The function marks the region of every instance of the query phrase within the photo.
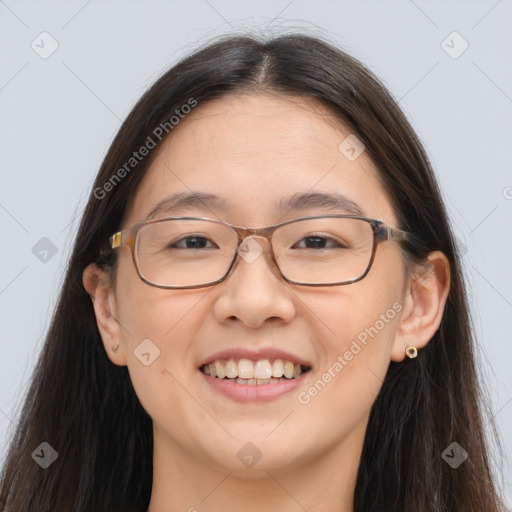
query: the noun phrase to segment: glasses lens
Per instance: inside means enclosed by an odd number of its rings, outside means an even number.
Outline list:
[[[226,274],[235,255],[237,247],[237,234],[230,228],[219,221],[172,219],[145,225],[139,232],[136,248],[136,259],[141,276],[150,283],[162,286],[188,287],[204,285],[218,281]],[[301,220],[284,225],[274,232],[272,242],[276,261],[282,273],[290,280],[306,284],[328,284],[345,282],[360,278],[369,267],[373,246],[373,229],[369,223],[359,219],[325,217]]]
[[[350,281],[361,277],[366,271],[370,263],[373,247],[373,230],[370,223],[359,219],[324,217],[325,218],[309,219],[291,223],[281,227],[275,231],[272,241],[276,260],[283,274],[290,280],[307,284],[326,284]]]
[[[237,245],[237,234],[226,225],[212,221],[173,219],[146,225],[139,232],[136,250],[136,256],[140,274],[143,278],[152,283],[163,286],[191,286],[205,284],[218,280],[226,273],[233,258]]]

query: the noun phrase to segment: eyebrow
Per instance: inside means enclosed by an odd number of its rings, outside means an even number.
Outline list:
[[[282,199],[275,205],[277,210],[281,213],[288,213],[307,209],[320,208],[331,211],[334,210],[340,210],[348,214],[354,215],[365,216],[362,208],[356,203],[342,194],[333,192],[308,192],[306,193],[297,193]],[[206,210],[229,210],[234,204],[227,199],[210,193],[195,192],[191,193],[175,193],[170,195],[155,205],[144,220],[150,220],[156,218],[157,216],[171,214],[177,211]]]

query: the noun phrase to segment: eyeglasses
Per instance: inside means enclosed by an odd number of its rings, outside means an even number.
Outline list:
[[[112,249],[125,245],[130,247],[134,264],[140,278],[149,285],[171,289],[197,288],[215,285],[226,279],[234,265],[238,254],[250,264],[264,251],[255,238],[262,238],[269,242],[271,259],[285,280],[289,283],[306,286],[330,286],[350,284],[361,280],[368,274],[374,259],[377,245],[384,240],[413,242],[415,238],[411,233],[388,226],[379,220],[353,215],[321,215],[301,218],[258,229],[237,227],[222,221],[207,218],[187,217],[173,217],[146,221],[114,234],[109,239]]]

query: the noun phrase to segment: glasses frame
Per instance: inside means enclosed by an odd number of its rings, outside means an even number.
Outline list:
[[[369,272],[374,260],[377,247],[381,242],[389,240],[394,241],[414,243],[417,239],[412,233],[387,225],[381,220],[356,215],[336,214],[303,217],[262,228],[251,228],[235,226],[226,222],[205,217],[168,217],[144,221],[124,230],[115,233],[108,239],[112,249],[125,245],[130,248],[134,265],[140,279],[148,285],[165,289],[193,289],[213,286],[222,282],[228,277],[237,260],[238,255],[238,249],[245,239],[251,237],[262,237],[268,241],[272,261],[282,277],[286,282],[302,286],[340,286],[354,283],[364,279]],[[197,220],[208,221],[224,225],[230,228],[237,234],[238,242],[233,259],[226,272],[220,279],[204,284],[188,286],[180,286],[162,285],[150,282],[142,275],[138,263],[136,253],[139,232],[144,227],[151,224],[164,222],[170,220]],[[272,243],[272,235],[280,227],[300,221],[320,218],[342,218],[355,219],[367,222],[371,226],[373,233],[373,243],[371,255],[368,265],[362,275],[346,281],[322,284],[312,283],[305,283],[289,279],[282,272],[276,260]]]

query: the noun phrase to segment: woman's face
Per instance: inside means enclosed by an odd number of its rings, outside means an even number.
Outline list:
[[[239,256],[233,271],[223,283],[203,289],[171,290],[149,286],[138,277],[128,246],[117,249],[119,256],[115,289],[115,308],[120,327],[120,357],[124,357],[138,397],[154,422],[155,444],[177,457],[199,460],[210,467],[246,471],[256,462],[255,469],[281,468],[292,462],[298,468],[323,456],[341,454],[356,461],[363,440],[369,412],[381,386],[390,361],[395,335],[400,321],[406,274],[398,243],[386,242],[379,244],[373,265],[365,279],[347,286],[307,287],[285,283],[265,251],[252,262]],[[364,215],[396,227],[396,217],[377,175],[377,171],[364,151],[360,156],[350,150],[350,140],[340,144],[350,135],[321,104],[313,101],[248,94],[228,97],[197,106],[174,130],[141,183],[125,217],[123,229],[145,220],[156,204],[172,194],[205,193],[224,199],[226,205],[159,211],[155,218],[180,215],[220,219],[236,226],[263,227],[305,216],[349,212],[344,208],[320,205],[281,211],[278,203],[300,193],[340,193],[358,206]],[[312,368],[293,383],[277,383],[253,386],[230,382],[231,389],[218,390],[218,379],[204,374],[199,368],[221,352],[235,359],[249,359],[263,368],[274,365],[278,350],[285,353],[283,359],[305,363]],[[283,390],[270,397],[263,389],[281,385]],[[256,239],[264,250],[267,243]]]

